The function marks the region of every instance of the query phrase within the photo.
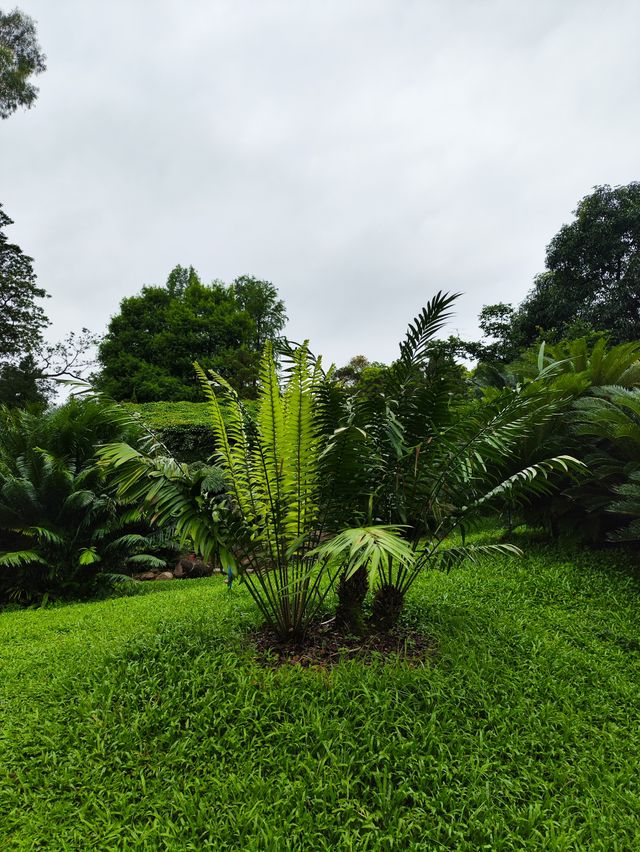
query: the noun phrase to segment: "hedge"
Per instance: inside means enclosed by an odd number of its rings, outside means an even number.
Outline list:
[[[174,457],[182,462],[206,461],[215,450],[215,440],[210,424],[210,416],[207,403],[185,402],[156,402],[135,404],[127,403],[127,408],[138,413],[145,424],[154,431]],[[253,411],[255,404],[254,400],[246,403],[248,410]]]

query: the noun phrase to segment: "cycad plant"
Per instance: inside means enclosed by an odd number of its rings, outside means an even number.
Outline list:
[[[218,551],[225,566],[240,573],[264,618],[282,640],[300,640],[320,610],[347,557],[335,547],[330,554],[317,549],[321,542],[335,531],[331,499],[327,498],[325,458],[340,450],[341,436],[330,435],[327,425],[330,376],[323,372],[320,359],[311,358],[306,343],[294,350],[284,389],[280,385],[271,344],[267,343],[262,360],[255,420],[248,416],[234,389],[218,374],[195,367],[210,408],[212,426],[216,443],[215,460],[224,473],[228,495],[225,506],[218,506],[217,523],[213,525],[211,508],[194,501],[185,490],[185,472],[175,465],[168,476],[154,461],[122,444],[107,446],[101,452],[102,461],[109,466],[122,496],[139,498],[148,517],[172,518],[181,534],[191,538],[197,550],[206,556]],[[396,547],[398,538],[393,529],[377,533],[377,548]]]
[[[106,407],[95,402],[73,400],[60,408],[40,415],[18,410],[0,409],[0,600],[27,603],[50,597],[70,597],[96,590],[96,584],[123,571],[166,565],[155,553],[169,544],[162,530],[150,530],[135,507],[117,500],[110,491],[94,456],[95,444],[118,437],[135,438],[135,429],[128,418],[115,408]]]
[[[567,533],[595,541],[604,538],[613,520],[607,516],[604,507],[611,494],[609,487],[616,477],[591,443],[585,441],[573,427],[583,420],[581,412],[595,405],[595,410],[600,411],[601,403],[589,401],[606,396],[609,385],[633,391],[640,383],[640,343],[631,342],[609,347],[603,337],[593,340],[584,338],[547,345],[543,344],[523,354],[517,367],[523,393],[552,401],[560,410],[561,416],[550,419],[533,429],[521,443],[513,462],[530,464],[558,452],[568,453],[586,461],[593,473],[576,486],[566,479],[551,498],[534,501],[515,519],[531,523],[542,523],[552,535]]]
[[[404,526],[404,535],[411,544],[413,559],[398,560],[391,555],[374,570],[373,620],[385,628],[397,622],[407,592],[425,567],[448,567],[464,558],[475,559],[493,552],[516,552],[514,547],[500,543],[480,546],[467,545],[464,538],[469,526],[497,508],[515,504],[552,491],[557,474],[573,474],[583,466],[573,458],[563,454],[514,468],[513,461],[522,442],[531,432],[557,415],[561,403],[534,392],[523,393],[520,388],[506,389],[481,402],[460,399],[452,395],[448,365],[434,366],[431,356],[433,336],[445,323],[456,296],[438,293],[410,325],[406,338],[400,345],[400,359],[390,368],[386,383],[374,398],[353,401],[351,421],[370,438],[363,445],[360,461],[369,471],[368,491],[372,502],[372,515],[379,523]],[[352,572],[353,598],[363,599],[363,578]],[[347,599],[349,582],[342,582],[339,590]]]
[[[573,498],[585,508],[588,527],[604,530],[610,541],[640,541],[640,388],[629,389],[617,386],[598,388],[594,395],[576,401],[573,429],[579,439],[587,439],[589,450],[585,453],[593,475],[579,488],[573,490]]]
[[[551,344],[543,343],[526,351],[513,366],[514,371],[521,381],[525,379],[535,381],[545,370],[549,376],[549,368],[553,366],[553,377],[547,381],[547,391],[570,392],[574,397],[592,388],[614,385],[630,388],[640,385],[640,342],[629,342],[609,347],[605,338],[600,337],[594,341],[587,337]]]
[[[432,362],[430,342],[445,321],[456,297],[438,293],[415,320],[401,346],[400,360],[389,369],[384,385],[364,400],[343,394],[305,345],[292,350],[283,388],[280,383],[270,344],[262,359],[256,418],[248,417],[236,393],[221,376],[197,369],[210,408],[216,444],[215,460],[224,472],[228,494],[215,514],[189,491],[181,466],[157,461],[120,443],[102,448],[101,457],[114,476],[121,496],[138,498],[147,517],[172,521],[203,555],[218,551],[226,565],[240,572],[264,618],[283,639],[301,639],[320,611],[328,593],[339,578],[339,620],[354,629],[363,629],[362,606],[370,575],[374,577],[374,619],[380,627],[392,626],[399,616],[407,592],[422,569],[515,548],[502,544],[473,547],[450,537],[496,505],[552,489],[553,475],[580,467],[573,458],[557,457],[504,474],[517,442],[535,425],[555,411],[534,397],[508,391],[486,405],[462,403],[452,395],[450,364]]]

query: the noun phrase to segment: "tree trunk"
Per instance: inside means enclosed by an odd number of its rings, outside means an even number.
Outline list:
[[[337,591],[338,597],[338,606],[336,612],[336,626],[341,629],[350,631],[358,635],[363,635],[366,631],[363,612],[363,604],[368,591],[368,565],[363,565],[347,579],[343,576],[340,580]]]
[[[379,587],[374,596],[372,612],[372,622],[377,629],[385,631],[392,629],[397,623],[403,610],[405,597],[403,592],[399,591],[396,586],[386,584]]]

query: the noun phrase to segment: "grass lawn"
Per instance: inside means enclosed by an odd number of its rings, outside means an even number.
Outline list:
[[[135,597],[0,615],[0,849],[120,850],[466,849],[640,850],[640,584],[621,556],[573,553],[528,543],[529,556],[425,576],[411,594],[406,619],[435,637],[439,655],[418,668],[387,660],[369,665],[349,660],[330,670],[260,668],[241,639],[243,629],[257,622],[253,607],[243,588],[228,593],[219,579],[155,584]]]

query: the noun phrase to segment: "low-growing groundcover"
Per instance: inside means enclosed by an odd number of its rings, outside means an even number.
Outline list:
[[[640,849],[640,707],[640,585],[621,554],[588,554],[528,545],[529,556],[423,575],[409,594],[404,624],[432,634],[439,650],[422,667],[387,658],[369,665],[352,659],[329,668],[262,667],[242,635],[258,622],[253,604],[242,587],[228,593],[219,578],[158,585],[135,597],[0,614],[1,717],[0,824],[3,849],[345,849]]]

